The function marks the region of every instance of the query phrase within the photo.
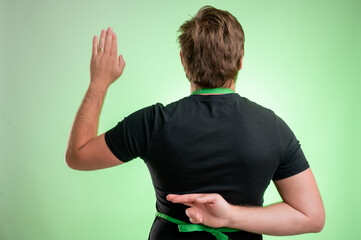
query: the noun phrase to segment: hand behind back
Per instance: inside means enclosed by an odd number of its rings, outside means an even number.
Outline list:
[[[167,195],[167,200],[168,200],[174,203],[179,203],[184,204],[191,207],[186,210],[187,217],[188,216],[191,223],[198,224],[203,224],[207,226],[217,228],[226,226],[228,222],[231,209],[231,205],[226,201],[224,199],[221,195],[212,193],[213,194],[189,194],[181,195],[171,194]]]

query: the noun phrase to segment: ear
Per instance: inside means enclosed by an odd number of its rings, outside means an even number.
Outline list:
[[[242,68],[243,62],[243,57],[242,55],[240,62],[241,63],[240,66],[239,70],[243,69]]]
[[[180,56],[182,65],[184,66],[183,61],[182,51],[180,49]]]

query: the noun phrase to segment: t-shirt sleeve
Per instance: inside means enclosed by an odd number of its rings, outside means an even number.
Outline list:
[[[127,162],[138,157],[144,158],[147,153],[154,130],[154,125],[156,114],[156,108],[157,104],[141,109],[133,113],[126,117],[114,127],[105,133],[105,140],[107,145],[113,154],[120,160],[124,162]]]
[[[279,132],[279,140],[281,153],[281,157],[280,162],[276,170],[272,179],[274,181],[289,177],[299,173],[309,168],[309,164],[301,148],[301,146],[295,135],[289,127],[280,117],[276,116],[276,121],[278,126]]]

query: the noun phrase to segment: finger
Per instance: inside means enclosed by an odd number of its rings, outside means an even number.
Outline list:
[[[115,33],[113,31],[112,40],[112,44],[111,51],[110,55],[115,58],[117,58],[117,38]]]
[[[175,194],[168,194],[166,197],[167,200],[170,201],[176,196],[179,196]],[[120,55],[119,58],[120,60]]]
[[[105,43],[104,50],[104,54],[110,55],[110,53],[112,45],[112,36],[113,34],[112,29],[113,28],[109,27],[106,34]]]
[[[106,30],[102,29],[99,42],[99,48],[100,48],[104,49],[105,41],[105,31]]]
[[[217,198],[217,196],[212,194],[204,194],[204,195],[197,198],[195,200],[196,203],[207,204],[214,204],[216,202]]]
[[[170,199],[168,200],[174,203],[190,203],[194,202],[196,198],[200,197],[204,194],[187,194],[183,195],[171,195]]]
[[[167,200],[172,202],[175,203],[179,203],[192,207],[195,205],[189,202],[173,202],[173,198],[176,196],[180,196],[181,195],[169,194],[168,194],[166,198]]]
[[[97,51],[98,45],[98,39],[97,35],[94,35],[93,40],[92,56],[92,57],[96,57],[98,53],[98,49]]]

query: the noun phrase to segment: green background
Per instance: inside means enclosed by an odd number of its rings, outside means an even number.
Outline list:
[[[180,62],[176,31],[181,24],[206,4],[229,11],[239,20],[245,31],[245,56],[235,89],[239,94],[273,110],[287,122],[300,141],[318,183],[326,210],[326,223],[322,233],[285,237],[264,236],[264,239],[361,239],[360,144],[361,131],[360,106],[361,5],[359,1],[204,1],[184,0],[130,1],[126,0],[102,1],[19,1],[1,0],[0,11],[1,45],[0,72],[1,85],[0,92],[0,240],[46,240],[147,239],[155,211],[155,195],[148,170],[140,158],[118,167],[89,172],[76,171],[67,167],[64,157],[68,137],[74,117],[89,83],[89,69],[93,35],[99,35],[102,28],[113,27],[118,37],[118,52],[123,55],[127,65],[121,78],[109,88],[101,116],[99,133],[108,130],[130,113],[157,102],[167,104],[190,94],[190,87]],[[272,182],[265,195],[265,205],[281,200]]]

